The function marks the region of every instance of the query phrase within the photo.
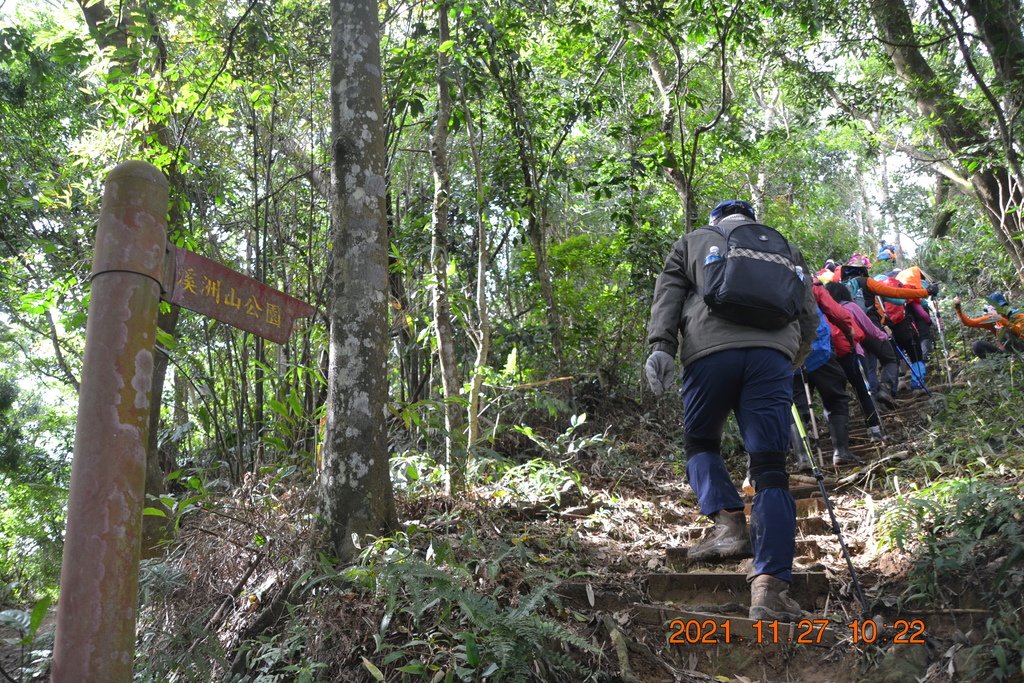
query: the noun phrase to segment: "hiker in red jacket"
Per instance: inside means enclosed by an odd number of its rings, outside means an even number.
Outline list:
[[[890,347],[887,335],[871,321],[861,308],[853,301],[849,289],[840,282],[831,282],[824,286],[830,296],[852,316],[856,327],[861,334],[853,340],[853,344],[841,334],[833,334],[833,341],[838,361],[856,394],[868,427],[869,438],[873,441],[881,440],[882,436],[878,409],[870,392],[863,369],[866,352],[865,347],[873,347],[895,367],[895,353]]]
[[[831,340],[833,327],[838,327],[844,335],[855,337],[856,327],[851,315],[835,302],[818,281],[813,281],[812,291],[819,313],[819,323],[810,353],[801,368],[794,375],[794,392],[793,399],[801,419],[806,424],[810,418],[810,407],[804,388],[804,383],[818,392],[828,416],[829,430],[834,449],[832,463],[837,467],[861,463],[860,459],[849,450],[849,399],[846,389],[846,376],[834,356]],[[802,446],[802,440],[794,436],[793,441],[797,458],[796,469],[810,469],[811,463]]]
[[[887,327],[892,331],[894,348],[896,343],[912,347],[902,349],[908,356],[914,376],[913,389],[923,390],[925,369],[919,350],[913,339],[913,331],[902,307],[892,308],[885,298],[900,300],[921,299],[938,294],[938,285],[929,284],[927,288],[907,286],[895,279],[881,281],[868,276],[870,261],[862,255],[854,254],[847,263],[839,269],[840,275],[836,278],[848,287],[855,303],[861,306],[870,319],[881,328]],[[892,405],[892,397],[896,392],[896,378],[883,375],[884,383],[878,387],[876,396],[881,403]],[[872,380],[871,363],[869,359],[868,378]],[[899,319],[894,320],[889,317],[890,312]],[[887,374],[891,370],[883,366],[883,371]]]

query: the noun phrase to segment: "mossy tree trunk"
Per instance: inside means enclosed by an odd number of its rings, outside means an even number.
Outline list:
[[[379,532],[397,524],[390,474],[386,425],[388,322],[387,316],[388,256],[385,205],[386,188],[378,4],[364,0],[331,0],[331,16],[332,204],[333,267],[331,291],[327,417],[322,466],[317,483],[319,521],[328,550],[345,562],[357,552],[352,537]]]

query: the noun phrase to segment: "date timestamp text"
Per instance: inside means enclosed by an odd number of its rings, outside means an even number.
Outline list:
[[[789,643],[815,645],[822,644],[827,632],[831,632],[835,637],[840,635],[837,631],[845,627],[853,645],[888,644],[908,645],[925,643],[926,626],[923,620],[896,619],[890,624],[880,624],[870,619],[856,620],[844,625],[834,623],[826,619],[803,619],[793,624],[775,621],[761,620],[743,623],[741,628],[735,628],[731,619],[704,619],[691,618],[672,620],[669,625],[669,643],[682,645],[717,644],[731,644],[735,642],[753,642],[757,644],[774,644]]]

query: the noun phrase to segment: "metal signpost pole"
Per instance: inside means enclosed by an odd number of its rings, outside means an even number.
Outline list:
[[[147,163],[130,160],[109,172],[98,224],[71,479],[52,678],[56,683],[94,681],[108,683],[131,682],[136,626],[138,571],[144,490],[145,457],[148,432],[157,315],[165,262],[168,185],[160,170]]]

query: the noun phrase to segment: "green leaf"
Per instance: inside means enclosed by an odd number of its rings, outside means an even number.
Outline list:
[[[465,641],[466,647],[466,656],[467,662],[470,666],[475,667],[479,665],[479,651],[474,634],[470,632],[461,632],[457,637]]]
[[[31,612],[29,624],[26,635],[21,642],[22,645],[30,645],[33,641],[38,630],[47,613],[52,600],[51,596],[45,596],[36,603]]]
[[[166,515],[164,511],[158,508],[150,507],[146,507],[143,511],[143,516],[153,516],[166,518]]]
[[[1005,648],[1001,645],[996,645],[993,649],[993,654],[997,661],[999,665],[1000,669],[1005,670],[1007,665],[1007,658]]]
[[[40,626],[47,612],[52,601],[52,596],[45,596],[36,603],[32,610],[30,624],[30,631],[34,633]]]
[[[439,51],[443,53],[447,53],[451,51],[455,44],[455,40],[448,40],[444,42],[439,46]]]
[[[362,657],[362,662],[364,666],[375,680],[381,682],[385,681],[385,676],[376,666],[365,657]]]

